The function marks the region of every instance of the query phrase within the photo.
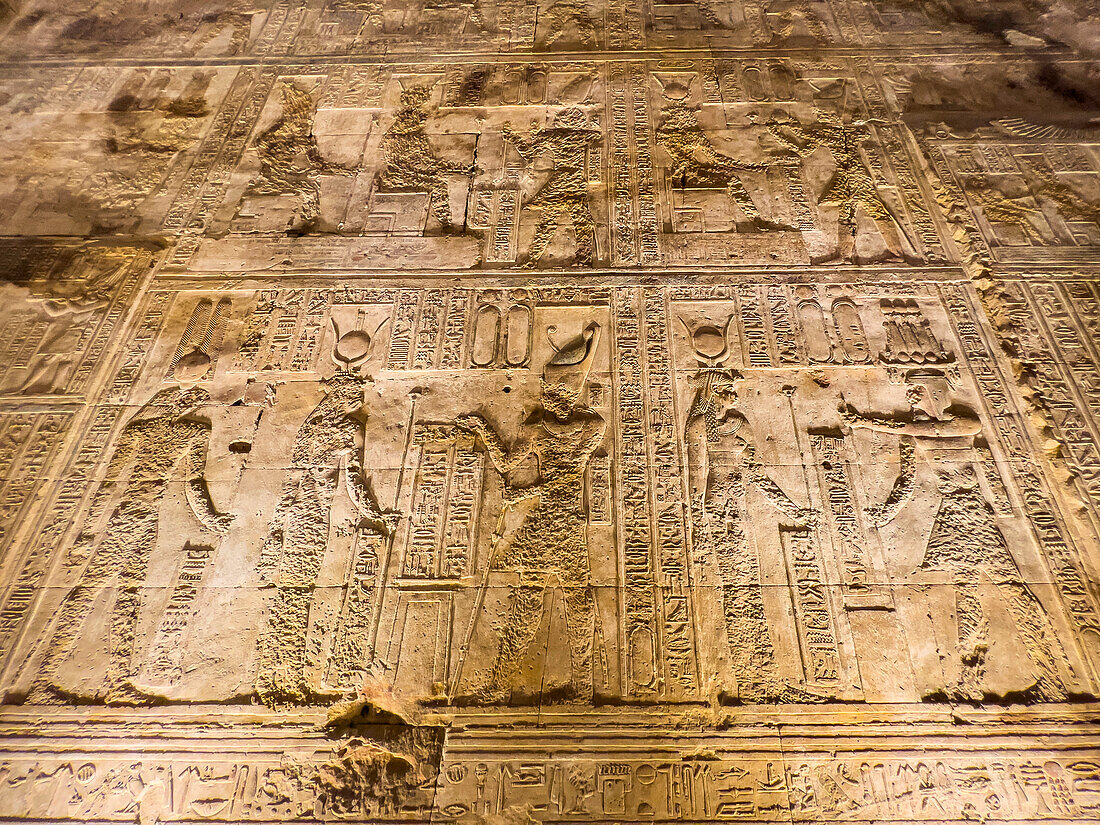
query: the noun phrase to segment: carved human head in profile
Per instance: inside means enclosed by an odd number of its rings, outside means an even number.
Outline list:
[[[369,380],[352,371],[339,370],[334,375],[321,379],[324,396],[317,410],[326,414],[343,414],[357,416],[363,412],[365,400],[364,393]]]
[[[744,378],[738,370],[719,368],[703,368],[696,374],[695,381],[699,387],[688,415],[688,420],[702,417],[706,423],[709,440],[714,441],[719,437],[719,422],[733,415],[738,397],[736,382]]]
[[[590,129],[591,126],[588,114],[580,107],[572,106],[560,110],[553,115],[552,122],[552,127],[556,129],[567,130],[581,130]]]
[[[951,403],[951,384],[943,371],[930,368],[918,368],[906,372],[905,376],[907,401],[914,410],[920,410],[933,418],[940,418]]]
[[[970,491],[978,489],[979,485],[976,471],[973,465],[969,463],[963,463],[943,461],[938,461],[935,466],[937,477],[937,485],[939,492],[947,494]]]
[[[580,402],[599,342],[601,326],[594,321],[588,324],[579,335],[560,344],[553,339],[558,329],[554,326],[547,327],[547,339],[554,353],[545,366],[541,386],[540,401],[544,409],[560,420],[566,419]]]
[[[680,104],[675,104],[668,107],[665,111],[665,117],[660,126],[661,130],[665,132],[690,131],[697,131],[701,129],[696,110]]]
[[[407,108],[421,108],[427,103],[430,97],[431,90],[428,86],[416,85],[403,90],[400,99],[401,106]]]
[[[701,396],[705,396],[710,407],[715,410],[719,418],[730,409],[737,401],[738,395],[736,382],[744,378],[738,370],[724,369],[709,369],[703,371],[701,376],[702,382]]]

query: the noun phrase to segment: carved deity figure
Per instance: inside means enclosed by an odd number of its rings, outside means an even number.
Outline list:
[[[1031,195],[1009,196],[995,188],[985,175],[969,175],[964,177],[963,184],[967,197],[979,208],[986,220],[992,224],[1002,224],[1016,227],[1032,244],[1041,245],[1048,242],[1032,222],[1032,216],[1041,215],[1041,210],[1035,205]]]
[[[384,512],[377,503],[362,465],[366,414],[363,395],[368,380],[350,371],[341,371],[324,382],[324,396],[299,428],[290,456],[290,467],[261,553],[260,573],[274,589],[269,605],[267,628],[260,640],[256,693],[266,704],[305,704],[317,699],[334,699],[339,691],[327,692],[324,686],[312,684],[308,672],[311,662],[308,648],[310,619],[319,574],[332,528],[367,529],[387,538],[396,526],[393,512]],[[341,483],[356,507],[355,525],[331,525],[332,507]]]
[[[480,0],[426,0],[424,7],[427,12],[439,12],[458,11],[464,13],[470,26],[478,31],[485,32],[487,29],[484,12]]]
[[[763,218],[741,181],[739,173],[752,170],[766,171],[767,165],[734,159],[719,151],[704,133],[699,123],[697,113],[683,104],[674,104],[667,109],[665,119],[655,132],[657,144],[665,150],[671,160],[667,172],[673,184],[681,188],[712,188],[725,190],[732,203],[759,229],[781,229],[783,225]]]
[[[318,178],[322,175],[350,175],[353,171],[330,163],[322,156],[313,133],[315,107],[311,95],[290,82],[281,86],[282,113],[277,121],[260,135],[256,142],[261,164],[259,176],[249,187],[249,193],[260,195],[294,195],[300,199],[298,216],[302,224],[308,228],[318,217],[320,210],[320,186]]]
[[[711,29],[730,28],[729,23],[723,21],[716,10],[715,3],[710,0],[673,0],[665,5],[689,6],[695,8],[699,17],[700,28]]]
[[[244,51],[250,39],[254,17],[264,13],[248,0],[223,0],[222,3],[212,4],[216,7],[203,6],[201,16],[197,15],[199,23],[198,30],[199,37],[194,41],[193,52],[199,55],[207,45],[223,36],[227,27],[231,29],[230,43],[225,53],[229,55],[238,55]],[[170,15],[165,15],[163,19],[172,20]],[[225,6],[220,10],[215,6]]]
[[[772,36],[770,42],[774,44],[782,43],[788,45],[801,40],[809,42],[824,42],[826,38],[825,27],[819,12],[804,0],[772,0],[765,5],[765,12],[769,20]]]
[[[506,124],[503,130],[504,137],[512,144],[525,162],[530,165],[546,152],[550,155],[553,166],[547,178],[535,194],[523,206],[541,212],[524,266],[531,267],[537,265],[560,226],[563,218],[567,219],[574,232],[576,249],[574,259],[576,265],[589,266],[595,261],[595,226],[589,203],[587,166],[588,152],[601,140],[600,133],[590,125],[588,117],[582,109],[571,107],[558,112],[554,117],[550,129],[539,126],[525,136],[518,134]]]
[[[995,586],[1012,616],[1015,629],[1031,664],[1036,684],[1031,690],[1035,697],[1050,702],[1067,698],[1059,664],[1072,671],[1062,644],[1046,610],[1025,579],[996,520],[994,510],[981,492],[973,462],[937,462],[935,450],[971,451],[982,426],[975,411],[951,401],[948,380],[937,370],[923,369],[908,374],[907,410],[899,413],[863,414],[846,405],[841,411],[847,426],[894,434],[912,443],[911,453],[935,471],[940,498],[920,569],[951,574],[955,588],[960,675],[956,684],[944,691],[949,699],[980,701],[985,697],[982,685],[987,668],[988,618],[981,597],[981,582]],[[892,518],[913,494],[915,486],[907,476],[911,471],[903,448],[902,473],[879,513]]]
[[[547,589],[557,584],[563,591],[571,670],[570,697],[573,701],[590,702],[593,697],[593,643],[596,630],[595,604],[591,586],[584,489],[585,470],[604,437],[607,422],[595,411],[580,402],[598,342],[600,326],[589,324],[580,343],[560,349],[546,366],[541,385],[540,406],[528,420],[532,433],[524,442],[509,451],[491,426],[482,417],[473,415],[458,419],[456,426],[477,436],[505,483],[505,509],[536,500],[522,524],[503,547],[499,531],[494,537],[489,573],[513,573],[519,581],[510,591],[508,607],[499,627],[499,645],[482,694],[490,701],[506,701],[545,615]],[[517,487],[510,482],[514,474],[534,456],[539,476],[533,485]]]
[[[1072,187],[1058,179],[1056,172],[1044,163],[1032,167],[1027,175],[1028,184],[1037,199],[1046,199],[1055,205],[1064,220],[1090,222],[1100,225],[1100,202],[1088,200]]]
[[[838,257],[845,260],[853,259],[857,229],[857,213],[861,211],[874,221],[891,255],[903,257],[914,248],[898,215],[880,194],[874,177],[861,157],[859,146],[872,138],[865,121],[845,123],[836,112],[818,110],[816,122],[807,127],[792,119],[771,119],[765,124],[782,148],[804,159],[823,146],[831,153],[835,168],[832,178],[818,201],[819,206],[838,206]]]
[[[543,48],[550,48],[564,37],[568,39],[569,32],[571,28],[576,32],[575,36],[580,45],[586,47],[595,47],[597,43],[596,29],[586,6],[586,0],[553,0],[548,8],[539,14],[539,26],[548,32],[542,43]]]
[[[1054,171],[1045,164],[1037,164],[1025,171],[1026,192],[1014,195],[1004,192],[986,175],[965,175],[962,181],[967,196],[990,223],[1015,226],[1029,242],[1036,245],[1051,243],[1052,239],[1043,236],[1033,221],[1033,216],[1043,217],[1040,204],[1045,201],[1054,206],[1065,221],[1091,222],[1100,225],[1100,204],[1087,200],[1072,187],[1058,179]]]
[[[709,366],[701,369],[697,378],[699,387],[688,413],[685,429],[694,546],[699,556],[716,565],[721,588],[732,675],[736,679],[739,701],[746,703],[822,701],[819,697],[783,682],[778,673],[775,651],[765,615],[759,561],[753,543],[746,534],[748,493],[754,487],[795,524],[803,526],[814,521],[813,512],[796,504],[766,473],[756,458],[756,437],[745,415],[736,408],[737,396],[735,382],[741,377],[736,371]],[[713,328],[702,327],[696,331],[696,344],[702,335],[715,333]]]
[[[22,394],[53,394],[63,392],[74,368],[80,357],[80,343],[97,312],[107,307],[127,268],[125,263],[95,269],[84,279],[67,279],[48,282],[45,293],[32,298],[31,303],[46,325],[20,381],[11,389]]]
[[[150,699],[133,682],[137,669],[133,661],[139,609],[150,558],[157,543],[160,508],[170,481],[184,481],[187,500],[194,515],[209,532],[225,533],[233,516],[216,511],[204,477],[211,425],[195,413],[211,399],[205,389],[172,387],[159,392],[124,426],[104,477],[94,496],[82,530],[70,555],[75,561],[87,556],[85,568],[76,586],[65,597],[59,609],[48,652],[30,696],[31,702],[67,693],[57,682],[57,671],[74,652],[83,624],[106,587],[112,590],[108,630],[108,661],[105,684],[98,696],[110,704],[142,703]],[[103,516],[110,509],[105,525]]]
[[[429,210],[438,222],[442,232],[459,232],[463,229],[452,224],[446,175],[451,174],[470,176],[474,174],[473,166],[454,163],[438,157],[425,131],[429,114],[425,108],[431,90],[424,86],[412,86],[401,93],[401,106],[382,140],[385,167],[378,178],[380,191],[426,193],[429,198]]]

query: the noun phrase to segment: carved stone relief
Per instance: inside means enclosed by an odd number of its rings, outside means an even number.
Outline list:
[[[0,821],[17,823],[616,822],[1091,822],[1100,817],[1100,188],[1095,10],[1086,2],[919,0],[271,0],[261,3],[0,0],[0,626]]]

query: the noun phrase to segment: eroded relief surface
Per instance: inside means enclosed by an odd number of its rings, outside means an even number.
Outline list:
[[[813,1],[474,0],[56,4],[0,1],[0,576],[0,818],[7,822],[1090,822],[1100,811],[1100,145],[1096,98],[1098,17],[1089,3]]]

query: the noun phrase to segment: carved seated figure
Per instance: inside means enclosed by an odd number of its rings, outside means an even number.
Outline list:
[[[382,141],[385,165],[377,180],[380,192],[411,192],[428,194],[428,211],[438,224],[438,231],[445,233],[460,233],[464,229],[452,223],[447,175],[472,176],[475,170],[472,166],[455,163],[440,158],[433,147],[425,130],[429,114],[425,108],[430,95],[430,88],[415,86],[404,90],[401,96],[401,106]]]
[[[763,217],[742,182],[740,173],[747,171],[766,171],[767,165],[738,160],[720,152],[702,130],[696,112],[680,103],[666,109],[666,117],[656,131],[657,145],[663,149],[669,158],[666,174],[670,186],[682,189],[717,189],[725,191],[731,203],[737,207],[751,225],[758,229],[782,229],[790,227]]]

